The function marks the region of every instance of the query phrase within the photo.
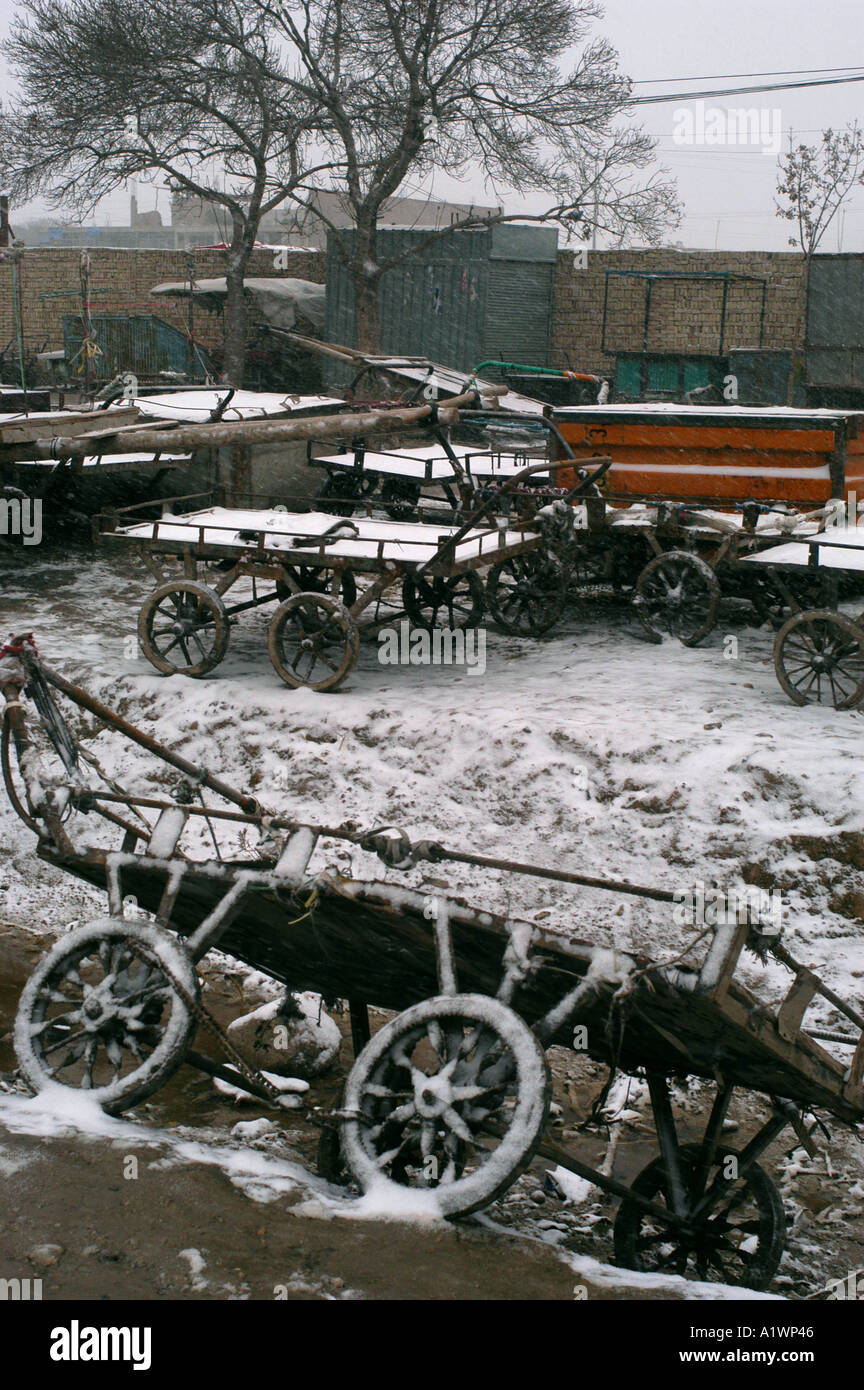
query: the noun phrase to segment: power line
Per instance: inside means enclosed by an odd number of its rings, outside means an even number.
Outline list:
[[[638,85],[652,85],[663,84],[675,81],[688,81],[727,80],[745,78],[754,78],[770,76],[799,76],[829,73],[844,73],[857,72],[861,70],[862,65],[845,65],[837,68],[821,68],[801,70],[782,70],[762,72],[750,72],[729,74],[709,75],[662,79],[632,79]]]
[[[699,90],[690,92],[631,97],[626,104],[630,106],[653,104],[674,101],[684,102],[703,98],[775,91],[780,91],[864,82],[864,71],[860,74],[835,78],[823,78],[791,83],[763,84],[752,86],[713,90]]]

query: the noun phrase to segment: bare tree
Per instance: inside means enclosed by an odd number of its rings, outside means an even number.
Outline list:
[[[321,113],[295,91],[287,102],[284,57],[269,33],[267,17],[250,0],[173,0],[154,6],[146,0],[26,0],[5,49],[22,93],[0,115],[0,181],[20,203],[42,194],[55,206],[70,206],[84,216],[105,196],[141,174],[162,177],[170,190],[184,192],[222,210],[230,228],[227,240],[224,373],[228,379],[241,385],[245,360],[246,304],[243,283],[261,219],[285,201],[299,185],[320,172],[311,141]],[[333,162],[325,150],[324,168]]]
[[[804,257],[801,294],[795,329],[795,345],[798,355],[795,371],[790,374],[788,401],[792,402],[801,368],[801,353],[812,259],[832,221],[855,185],[864,182],[864,138],[856,121],[836,132],[830,128],[822,132],[821,141],[809,146],[802,144],[789,150],[779,161],[777,192],[781,201],[774,201],[778,216],[795,224],[795,232],[788,240],[789,245],[800,248]]]
[[[854,186],[864,181],[864,138],[856,121],[840,131],[829,129],[822,132],[821,142],[810,146],[800,145],[781,156],[777,192],[783,201],[776,203],[778,217],[796,223],[796,234],[789,237],[789,245],[799,247],[810,262],[832,221]]]
[[[593,0],[255,0],[286,46],[291,94],[317,108],[326,120],[326,147],[339,170],[336,177],[305,179],[292,189],[291,200],[322,218],[334,233],[335,250],[349,270],[354,289],[358,346],[370,352],[380,348],[378,294],[381,278],[403,259],[457,229],[487,225],[489,220],[556,221],[584,241],[594,224],[622,244],[633,238],[653,243],[680,215],[672,183],[657,169],[641,180],[636,176],[654,162],[654,144],[638,127],[615,124],[628,105],[630,82],[618,72],[616,52],[602,39],[587,39],[591,24],[602,13]],[[478,167],[490,185],[521,195],[542,194],[546,204],[541,214],[499,214],[493,219],[467,215],[424,239],[421,246],[389,259],[379,256],[377,235],[382,206],[411,178],[422,178],[439,169],[458,176]],[[351,237],[323,213],[315,193],[338,190],[351,217]],[[560,65],[573,46],[582,46],[574,67],[565,73]]]

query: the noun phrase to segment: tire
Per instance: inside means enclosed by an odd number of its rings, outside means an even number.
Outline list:
[[[543,1049],[526,1024],[508,1006],[486,995],[459,994],[432,998],[410,1008],[379,1030],[361,1051],[348,1078],[343,1108],[357,1117],[342,1120],[341,1133],[343,1159],[365,1192],[389,1181],[396,1195],[406,1187],[433,1192],[435,1209],[451,1218],[479,1210],[503,1194],[529,1164],[543,1133],[549,1106],[549,1076]]]
[[[138,639],[144,654],[155,668],[166,675],[181,674],[196,678],[205,675],[222,661],[228,648],[229,624],[227,613],[221,597],[208,587],[196,581],[180,579],[170,581],[154,590],[142,605],[138,620]]]
[[[864,628],[844,615],[826,610],[811,610],[796,614],[786,622],[777,634],[774,647],[775,672],[782,688],[792,702],[800,706],[812,703],[831,704],[836,709],[848,709],[858,705],[864,696]]]
[[[184,946],[162,929],[107,917],[66,934],[41,960],[22,991],[14,1031],[15,1052],[22,1075],[37,1094],[50,1085],[83,1091],[109,1114],[117,1114],[143,1100],[159,1089],[181,1064],[197,1027],[195,1016],[181,996],[171,987],[170,976],[176,977],[188,995],[197,1001],[198,983],[195,968]],[[142,1061],[137,1054],[152,1042],[151,1052]],[[115,1076],[95,1084],[112,1069]],[[124,1054],[128,1054],[129,1065],[124,1072]]]

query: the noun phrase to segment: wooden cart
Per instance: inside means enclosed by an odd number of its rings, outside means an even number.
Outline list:
[[[610,506],[604,496],[583,501],[584,524],[574,529],[570,586],[571,596],[577,603],[605,588],[629,598],[646,634],[657,643],[670,634],[687,646],[696,646],[716,625],[721,599],[732,598],[750,603],[761,621],[768,620],[779,626],[796,607],[795,584],[778,584],[776,574],[766,569],[742,569],[737,561],[776,545],[785,535],[808,536],[817,532],[824,509],[809,514],[750,502],[737,512],[721,512],[668,502]],[[814,594],[814,580],[810,576],[809,591]]]
[[[740,569],[765,575],[775,590],[789,593],[791,614],[777,632],[774,649],[775,670],[782,689],[795,704],[829,704],[838,709],[854,708],[864,699],[864,612],[853,618],[838,610],[840,599],[850,592],[860,595],[864,579],[864,527],[843,525],[828,528],[817,535],[780,544],[741,561]]]
[[[503,453],[452,443],[442,436],[439,443],[396,449],[373,449],[360,445],[348,451],[323,455],[310,453],[309,465],[327,472],[316,498],[321,509],[340,515],[353,515],[361,503],[379,504],[394,521],[416,519],[421,499],[428,505],[436,500],[455,515],[462,515],[477,505],[487,487],[513,478],[537,459],[525,453]],[[540,470],[530,479],[534,486],[548,482],[549,472]]]
[[[570,508],[562,507],[552,516],[538,516],[533,525],[499,526],[495,518],[472,524],[431,526],[366,518],[334,520],[328,513],[206,507],[194,512],[120,525],[117,513],[103,523],[103,540],[135,549],[158,581],[139,612],[138,636],[144,654],[160,672],[201,677],[218,665],[227,651],[231,619],[243,611],[278,602],[268,630],[268,652],[279,677],[290,686],[335,691],[355,667],[359,650],[359,617],[395,589],[412,623],[427,630],[473,628],[481,623],[488,600],[479,574],[492,571],[494,588],[508,591],[511,568],[544,576],[550,566],[545,554],[571,526]],[[553,591],[539,594],[528,612],[534,631],[544,630],[560,613],[564,599],[562,569],[552,567]],[[253,596],[231,603],[225,599],[242,579],[252,579]],[[182,576],[169,578],[163,566],[172,561],[182,564]]]
[[[279,1092],[247,1065],[201,1002],[196,965],[215,946],[295,990],[310,989],[351,1000],[355,1056],[342,1103],[321,1132],[324,1175],[362,1187],[423,1188],[433,1209],[450,1217],[474,1212],[504,1194],[537,1154],[566,1167],[621,1199],[615,1222],[615,1254],[619,1264],[765,1288],[782,1253],[786,1223],[778,1190],[757,1160],[787,1125],[813,1151],[805,1113],[817,1107],[852,1125],[864,1117],[864,1016],[791,955],[774,929],[750,913],[723,918],[701,962],[683,948],[666,964],[602,949],[568,930],[511,918],[393,882],[392,872],[449,860],[668,902],[674,893],[412,841],[398,829],[311,825],[266,811],[258,801],[158,743],[40,662],[31,637],[18,637],[0,654],[0,685],[6,704],[0,748],[5,785],[14,807],[39,837],[39,857],[108,892],[108,914],[63,936],[36,967],[22,994],[14,1033],[20,1073],[36,1092],[50,1085],[84,1089],[113,1114],[152,1095],[185,1062],[279,1106]],[[591,1057],[647,1078],[661,1153],[629,1186],[588,1166],[545,1134],[551,1089],[544,1049],[552,1045],[583,1047]],[[164,772],[153,793],[108,782],[71,732],[58,695],[156,757]],[[700,1143],[680,1144],[670,1098],[669,1079],[690,1074],[716,1082],[716,1097]],[[272,848],[257,859],[202,858],[182,845],[203,819],[215,837],[239,825],[265,833]],[[734,976],[744,946],[783,962],[793,979],[778,1009],[759,1001]],[[771,1116],[737,1152],[722,1142],[723,1125],[736,1086],[767,1096]],[[378,855],[388,871],[375,881],[347,879],[327,864],[326,845],[344,840]],[[807,1009],[819,995],[830,1001],[848,1023],[838,1034],[804,1026]],[[217,1034],[231,1066],[216,1063],[193,1046],[199,1024]],[[367,1004],[397,1013],[370,1038]],[[130,894],[151,916],[146,922],[123,915]],[[176,778],[170,794],[164,790],[165,765]],[[821,1044],[849,1050],[842,1062]],[[96,844],[94,816],[109,841]]]

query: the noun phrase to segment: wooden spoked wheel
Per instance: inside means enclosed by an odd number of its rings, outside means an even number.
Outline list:
[[[39,963],[22,991],[14,1032],[15,1053],[23,1077],[37,1093],[52,1085],[85,1092],[109,1113],[116,1114],[150,1096],[180,1066],[198,1023],[186,999],[198,1000],[198,980],[186,948],[167,933],[149,925],[109,917],[74,930],[58,942]],[[178,981],[187,999],[175,988]]]
[[[273,666],[282,680],[293,688],[305,687],[321,691],[338,689],[354,668],[359,654],[359,630],[346,608],[331,596],[315,593],[300,593],[286,600],[275,612],[268,633],[268,650]]]
[[[624,1197],[613,1226],[616,1263],[637,1271],[680,1275],[686,1277],[759,1289],[765,1288],[778,1268],[785,1241],[785,1216],[781,1197],[775,1184],[758,1164],[752,1163],[742,1176],[719,1191],[703,1213],[696,1212],[717,1173],[732,1173],[739,1156],[728,1150],[718,1150],[702,1191],[694,1190],[700,1176],[700,1147],[684,1146],[681,1150],[681,1173],[687,1192],[683,1226],[669,1225]],[[672,1212],[665,1161],[658,1157],[638,1175],[630,1190]]]
[[[382,484],[380,493],[382,506],[389,516],[396,521],[409,521],[416,518],[417,507],[421,494],[421,489],[419,484],[409,479],[395,478],[386,478]]]
[[[164,584],[150,594],[140,609],[138,624],[138,639],[144,654],[156,669],[167,675],[181,674],[193,677],[203,676],[221,662],[228,648],[229,622],[224,603],[216,592],[195,580],[178,579]]]
[[[832,705],[837,709],[851,709],[864,698],[864,627],[844,615],[826,610],[813,610],[793,615],[777,633],[774,650],[775,672],[785,693],[797,705],[816,703]]]
[[[454,631],[478,626],[483,616],[485,605],[483,586],[476,574],[467,572],[451,578],[439,576],[407,576],[403,583],[402,598],[405,610],[414,625],[431,632],[437,628]]]
[[[411,1007],[376,1033],[357,1058],[346,1087],[344,1109],[351,1117],[342,1121],[341,1144],[346,1163],[365,1192],[384,1183],[433,1191],[435,1209],[447,1216],[464,1215],[485,1206],[506,1191],[531,1160],[542,1133],[549,1106],[549,1080],[544,1051],[530,1029],[507,1005],[485,995],[440,996]]]
[[[638,577],[633,603],[643,627],[652,639],[659,642],[667,635],[676,636],[684,645],[695,646],[715,625],[720,592],[718,581],[710,566],[697,556],[685,551],[670,551],[651,560]]]
[[[548,553],[531,552],[512,558],[492,568],[487,579],[486,596],[489,612],[496,624],[510,635],[534,637],[541,636],[557,622],[563,611],[568,596],[568,572],[563,565]]]

